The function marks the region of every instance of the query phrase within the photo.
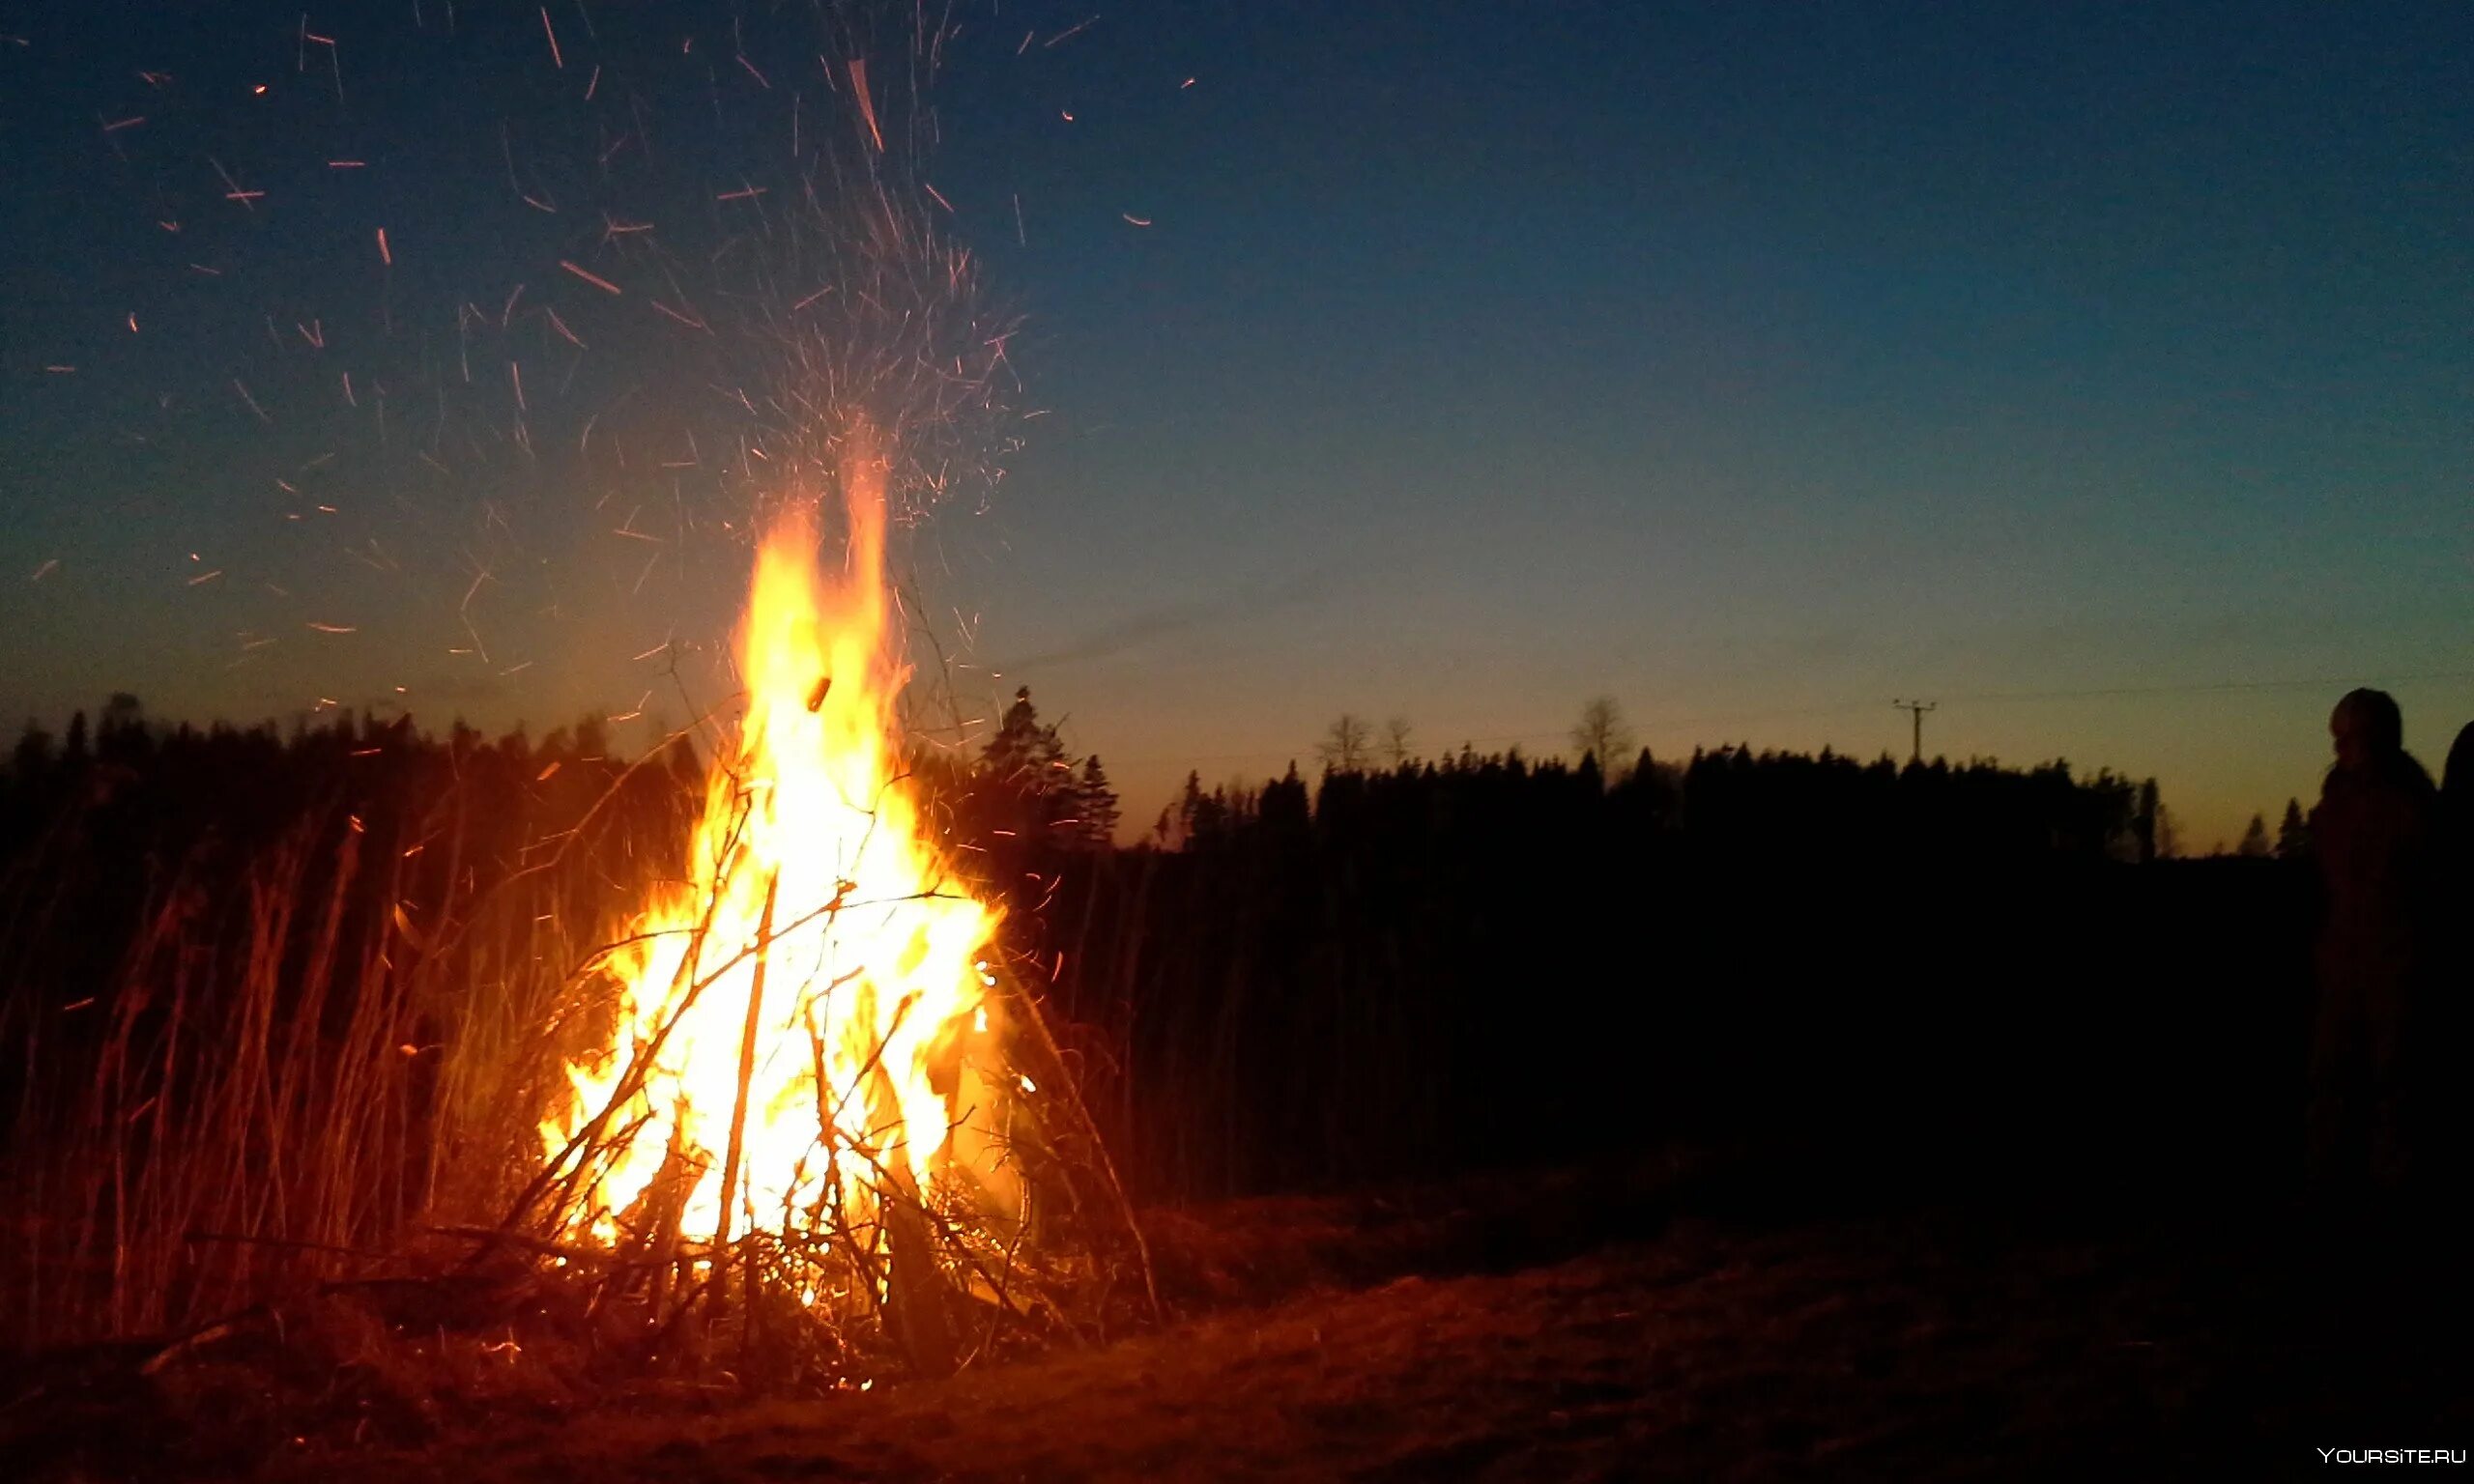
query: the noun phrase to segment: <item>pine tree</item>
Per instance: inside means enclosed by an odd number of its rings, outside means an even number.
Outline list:
[[[2271,845],[2263,816],[2255,813],[2239,842],[2236,853],[2243,858],[2267,858],[2271,853]]]
[[[2137,857],[2142,863],[2167,857],[2172,853],[2164,837],[2164,808],[2161,802],[2156,780],[2151,777],[2143,782],[2139,788],[2132,822]]]
[[[983,753],[982,767],[997,827],[1022,839],[1044,839],[1055,832],[1051,827],[1079,816],[1076,781],[1054,727],[1041,724],[1027,687],[1021,687]]]
[[[29,718],[13,755],[13,773],[20,781],[40,776],[46,770],[51,760],[52,740],[36,720]]]
[[[1108,779],[1098,756],[1094,755],[1085,759],[1077,782],[1076,791],[1079,821],[1079,834],[1084,842],[1096,849],[1105,849],[1112,844],[1120,814],[1118,799]]]
[[[988,773],[998,782],[1045,793],[1055,787],[1051,765],[1062,752],[1052,728],[1041,725],[1027,686],[1019,688],[996,731],[986,747],[983,756]]]
[[[2289,798],[2277,836],[2275,853],[2279,859],[2297,859],[2308,854],[2311,847],[2310,827],[2296,798]]]

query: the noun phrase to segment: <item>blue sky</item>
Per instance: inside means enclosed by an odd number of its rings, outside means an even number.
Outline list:
[[[1612,693],[1660,752],[1717,742],[1904,749],[1893,695],[1942,696],[1928,748],[2158,774],[2202,845],[2316,785],[2326,707],[2346,683],[2392,676],[2427,758],[2473,713],[2474,43],[2461,6],[1322,5],[956,6],[925,113],[903,106],[906,8],[547,7],[547,17],[471,6],[448,36],[439,2],[419,14],[164,7],[152,24],[0,11],[1,119],[31,185],[1,260],[0,382],[0,616],[19,638],[0,704],[49,716],[127,687],[162,711],[246,718],[394,694],[494,723],[633,706],[647,687],[627,659],[669,636],[719,636],[734,601],[749,479],[655,476],[666,439],[732,436],[704,392],[765,376],[762,349],[663,337],[648,261],[612,247],[582,203],[659,219],[671,284],[704,304],[734,283],[735,188],[794,189],[791,127],[813,160],[851,119],[814,58],[867,48],[887,113],[919,125],[904,181],[936,187],[923,214],[972,256],[987,303],[1020,317],[1005,478],[934,511],[908,555],[973,701],[1027,684],[1146,815],[1182,776],[1276,772],[1341,710],[1411,719],[1422,746],[1554,745],[1588,696]],[[338,394],[350,369],[388,385],[389,430]],[[634,271],[618,301],[558,269],[560,260]],[[669,522],[656,566],[619,521]],[[550,340],[537,307],[554,307],[590,351]],[[211,163],[267,195],[234,203]]]

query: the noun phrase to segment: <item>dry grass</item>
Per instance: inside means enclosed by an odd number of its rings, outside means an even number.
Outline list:
[[[209,837],[154,870],[132,930],[105,982],[48,996],[21,976],[11,985],[8,1051],[25,1070],[3,1158],[16,1216],[0,1246],[9,1343],[21,1348],[177,1332],[301,1287],[361,1274],[428,1214],[468,1209],[506,1174],[547,1062],[541,1032],[580,908],[574,884],[548,873],[510,880],[473,862],[465,798],[458,789],[387,829],[335,804],[308,809],[246,857]],[[19,861],[0,962],[32,971],[57,935],[128,930],[49,883],[81,875],[74,860]],[[55,853],[80,847],[72,828],[46,842]]]
[[[568,1157],[543,1164],[535,1131],[567,1058],[607,1029],[610,986],[594,965],[686,840],[687,768],[574,769],[558,808],[537,810],[510,830],[503,798],[455,779],[429,798],[400,787],[393,808],[329,796],[246,846],[211,836],[155,849],[142,897],[120,922],[73,884],[92,879],[94,798],[75,801],[0,883],[0,1049],[15,1072],[0,1172],[13,1195],[0,1245],[0,1350],[28,1355],[85,1345],[186,1368],[277,1330],[317,1334],[336,1313],[414,1282],[437,1290],[419,1303],[377,1305],[383,1327],[436,1330],[441,1364],[452,1330],[590,1356],[589,1372],[654,1363],[673,1371],[762,1358],[786,1384],[824,1384],[921,1358],[888,1332],[885,1228],[908,1226],[935,1256],[951,1361],[1086,1329],[1079,1311],[1145,1298],[1138,1234],[1034,1006],[1012,997],[1017,1064],[1051,1092],[1018,1120],[1017,1157],[1045,1189],[1037,1228],[999,1242],[973,1229],[939,1195],[875,1181],[892,1216],[867,1232],[811,1221],[803,1238],[760,1232],[716,1254],[647,1213],[636,1242],[606,1253],[561,1247],[579,1181],[621,1131],[598,1123]],[[113,934],[128,942],[80,983],[49,948],[72,934]],[[814,1312],[791,1297],[825,1273],[871,1300],[849,1314]]]

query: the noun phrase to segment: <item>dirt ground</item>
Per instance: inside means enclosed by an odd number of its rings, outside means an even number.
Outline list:
[[[503,1421],[412,1450],[301,1451],[272,1461],[264,1477],[503,1484],[701,1480],[2127,1478],[2254,1477],[2320,1466],[2317,1447],[2463,1447],[2474,1439],[2474,1363],[2466,1356],[2460,1243],[2413,1227],[2263,1209],[2149,1216],[1977,1206],[1856,1214],[1583,1209],[1550,1195],[1507,1205],[1501,1191],[1450,1210],[1371,1202],[1272,1202],[1154,1220],[1165,1287],[1188,1319],[1113,1345],[821,1402],[673,1402]]]

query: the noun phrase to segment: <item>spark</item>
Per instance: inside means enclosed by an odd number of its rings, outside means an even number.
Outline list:
[[[1050,49],[1072,38],[1090,26],[1100,17],[1095,14],[1089,17],[1074,26],[1058,34],[1043,43],[1043,49]]]
[[[331,635],[345,635],[357,633],[357,626],[337,625],[320,621],[308,621],[305,626],[315,632]]]
[[[130,311],[128,316],[127,321],[129,330],[133,333],[139,332],[137,318],[134,312]]]
[[[254,200],[265,200],[265,190],[243,190],[240,186],[240,181],[233,181],[233,173],[222,168],[222,160],[217,160],[215,156],[205,156],[205,162],[215,166],[217,176],[222,176],[222,199],[234,200],[251,211],[257,211]]]
[[[194,587],[218,579],[224,575],[222,569],[215,569],[188,579],[185,585]]]
[[[272,419],[256,402],[245,385],[237,377],[230,380],[231,384],[253,414],[263,422],[271,424]]]
[[[715,199],[721,202],[761,197],[767,192],[768,187],[759,187],[748,186],[736,191],[717,195]]]
[[[104,124],[102,131],[108,133],[144,124],[147,117],[141,115],[125,118]]]
[[[622,294],[619,287],[606,279],[563,258],[559,265],[566,271],[615,296]]]
[[[704,329],[709,328],[700,320],[691,318],[681,312],[675,310],[658,300],[650,300],[652,307],[669,317],[691,328]]]
[[[355,395],[350,375],[348,371],[340,374],[343,393],[349,405],[357,408],[358,404]]]
[[[833,286],[829,284],[819,289],[794,304],[792,312],[795,313],[803,310],[819,299],[833,292]]]
[[[365,168],[365,161],[358,159],[331,159],[327,162],[330,169],[355,169]]]
[[[1139,217],[1128,213],[1121,213],[1123,219],[1133,225],[1139,227],[1148,227],[1154,224],[1152,219],[1147,217]]]
[[[592,100],[596,89],[601,69],[597,63],[593,69],[585,96],[587,101]]]
[[[563,63],[557,38],[545,6],[539,12],[543,27],[554,60],[554,67],[560,70],[563,70]]]
[[[31,583],[39,583],[61,566],[59,558],[54,557],[45,560],[33,572],[28,580]]]
[[[382,227],[376,230],[376,243],[384,264],[391,267],[391,252],[389,247],[386,229]]]
[[[862,115],[877,152],[883,154],[884,146],[868,84],[865,59],[853,58],[848,65],[854,91]]]
[[[923,181],[922,185],[927,193],[942,208],[950,214],[955,214],[955,210],[950,203],[932,184]]]
[[[743,53],[735,59],[758,81],[761,86],[769,91],[771,86],[764,75]]]
[[[520,413],[529,411],[526,402],[521,377],[520,362],[511,359],[508,363],[514,396],[519,408]]]

